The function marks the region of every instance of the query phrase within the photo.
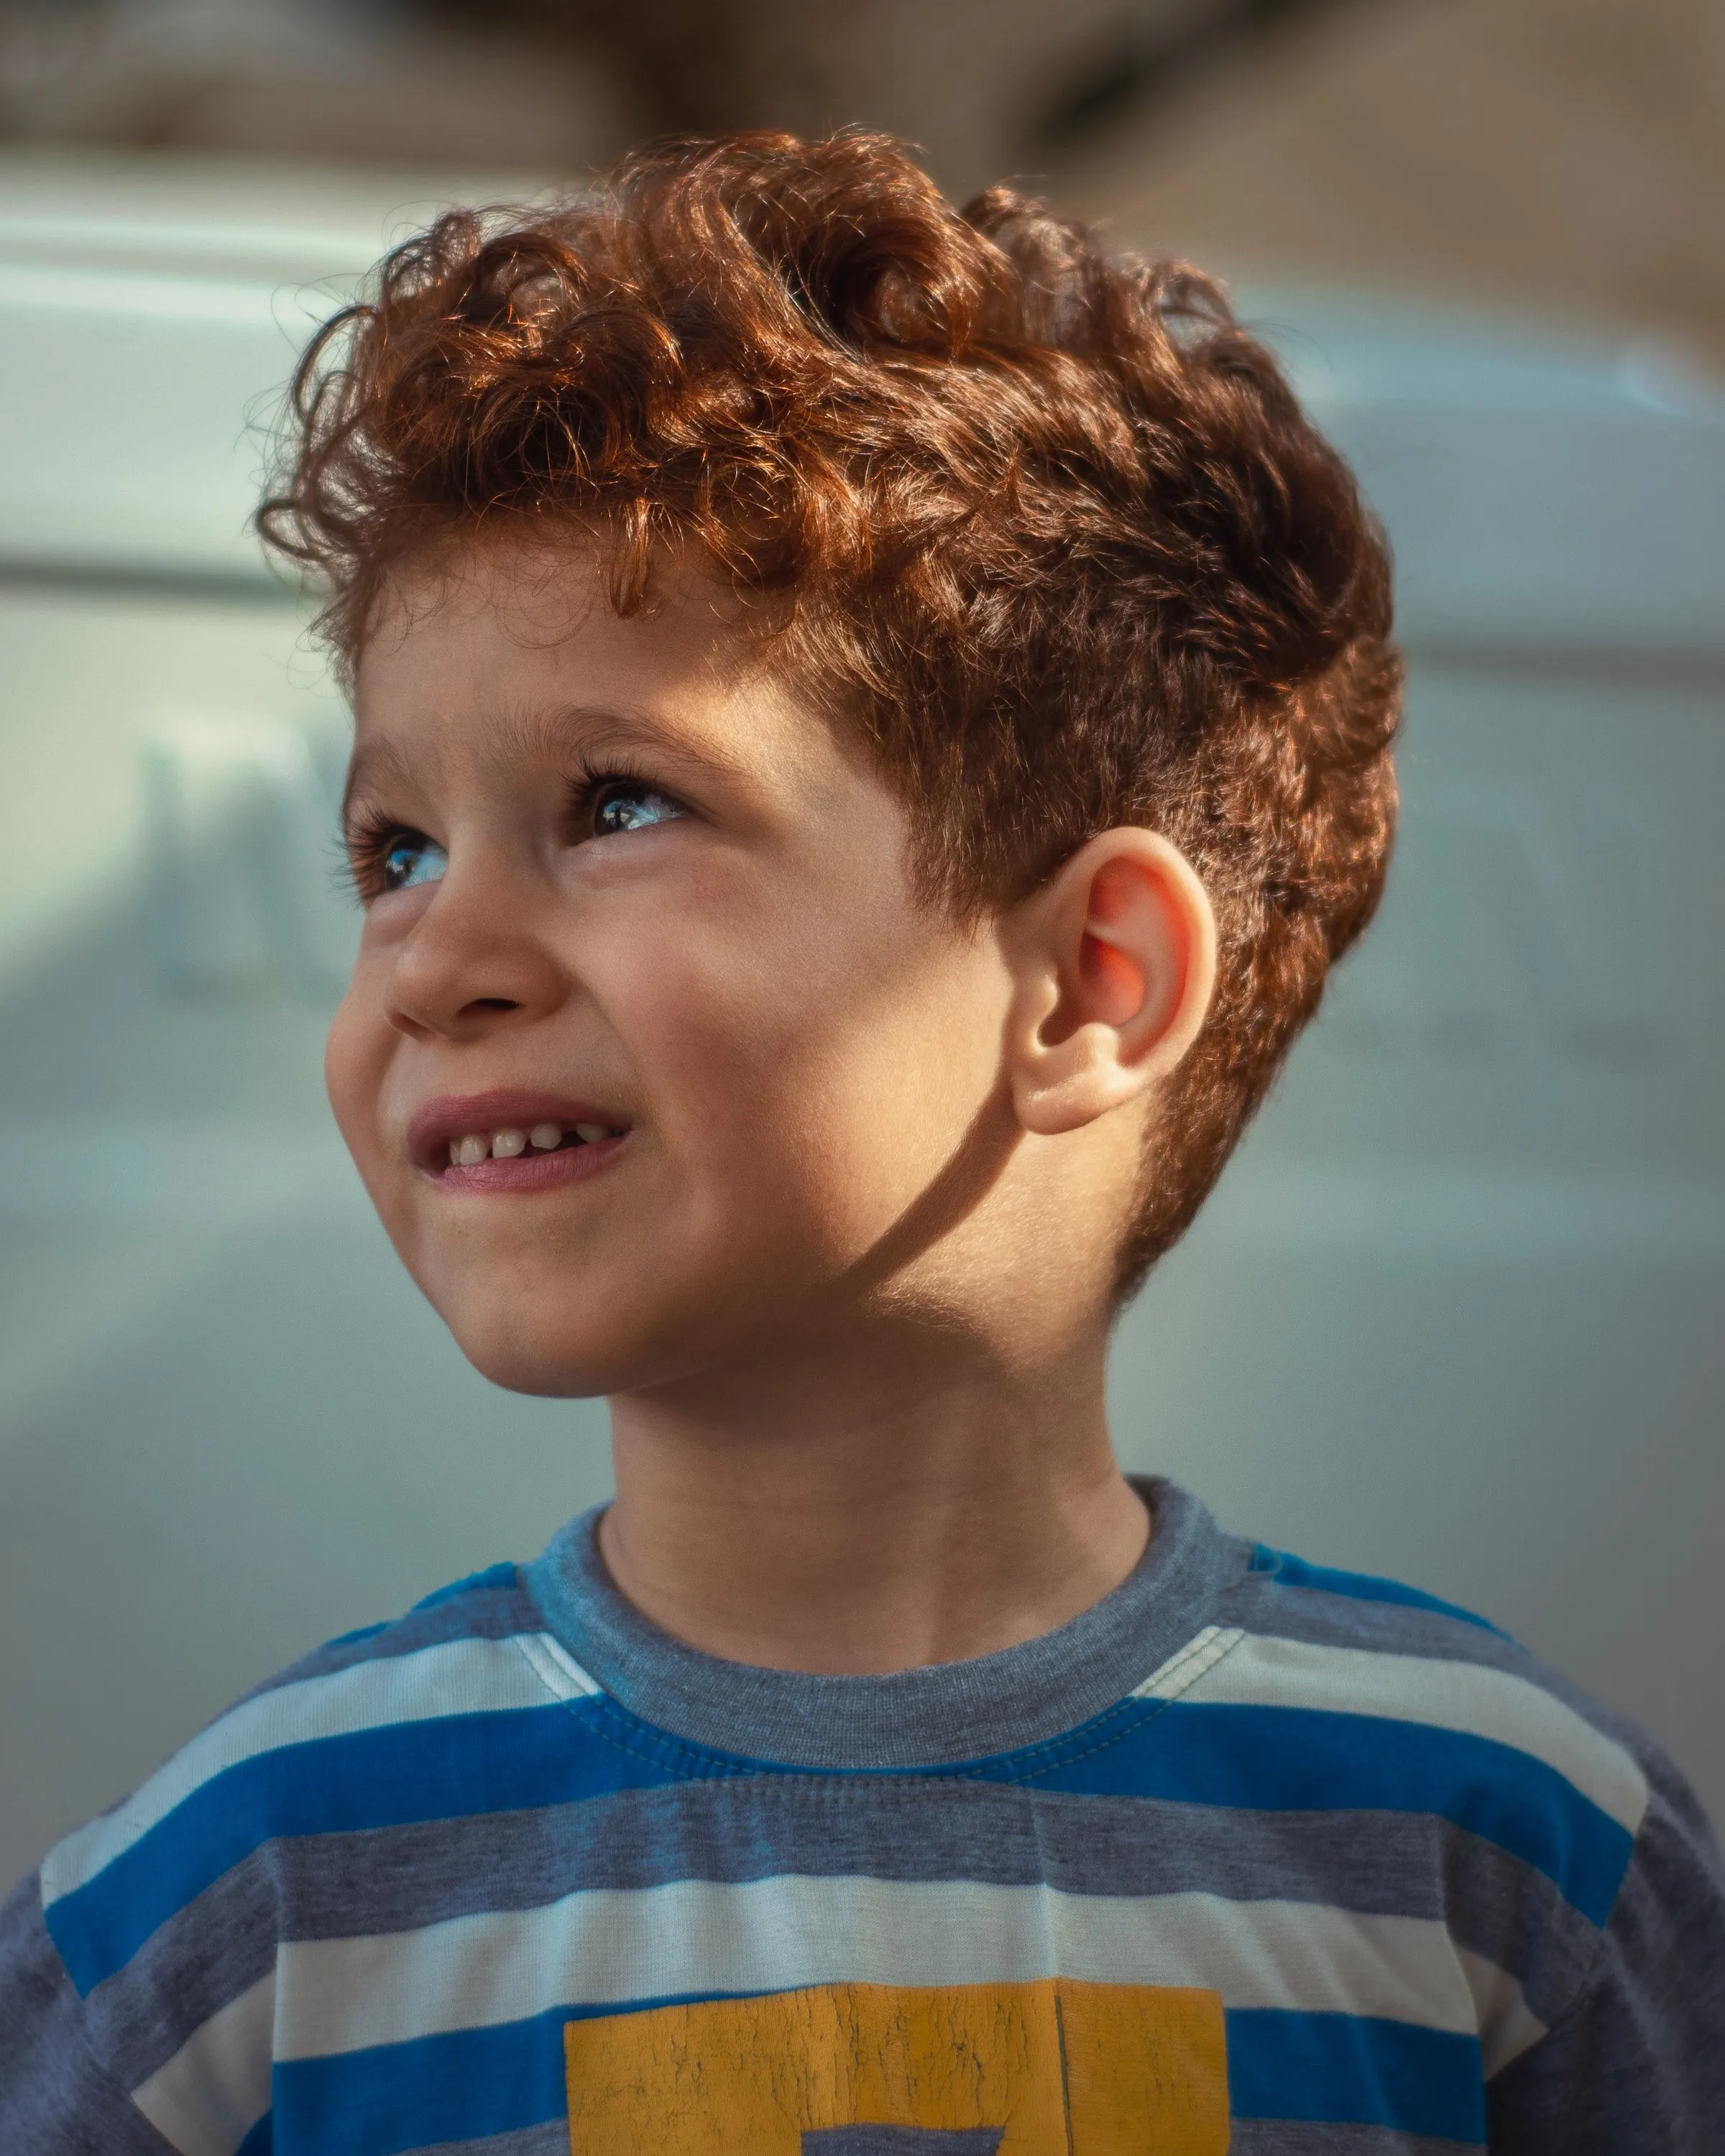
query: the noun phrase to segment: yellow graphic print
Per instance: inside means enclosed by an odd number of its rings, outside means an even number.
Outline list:
[[[672,2006],[571,2022],[564,2030],[572,2156],[803,2156],[806,2147],[843,2156],[850,2145],[926,2149],[993,2149],[998,2156],[1226,2156],[1230,2137],[1224,2030],[1221,1998],[1209,1990],[1056,1980],[911,1989],[861,1984],[820,1986],[763,1997]],[[886,2130],[878,2138],[841,2131],[870,2126]]]

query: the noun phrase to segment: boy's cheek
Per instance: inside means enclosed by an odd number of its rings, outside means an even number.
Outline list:
[[[606,1087],[641,1116],[635,1146],[593,1183],[555,1198],[452,1209],[390,1145],[384,1126],[403,1046],[365,954],[330,1029],[326,1086],[338,1125],[398,1252],[472,1360],[497,1383],[539,1393],[630,1382],[655,1367],[673,1335],[688,1349],[715,1332],[750,1332],[761,1305],[778,1310],[842,1274],[907,1208],[961,1139],[990,1080],[997,998],[963,977],[882,985],[887,953],[814,953],[780,941],[716,936],[712,922],[676,937],[642,934],[564,953],[581,988],[530,1044],[535,1079],[555,1066],[575,1091]],[[525,1040],[485,1044],[485,1081],[506,1081]]]
[[[384,1164],[378,1111],[393,1035],[388,1025],[376,1014],[365,979],[364,957],[333,1019],[326,1046],[325,1069],[326,1088],[337,1127],[375,1203],[383,1206],[378,1180]]]
[[[415,1192],[384,1216],[401,1257],[470,1361],[491,1381],[522,1392],[562,1397],[626,1389],[685,1374],[773,1322],[780,1326],[823,1270],[814,1224],[784,1192],[666,1158],[650,1138],[634,1162],[619,1163],[610,1190],[594,1185],[544,1206],[501,1200],[492,1212],[447,1209],[433,1193]]]

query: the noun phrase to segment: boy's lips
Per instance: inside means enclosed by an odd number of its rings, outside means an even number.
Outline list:
[[[619,1153],[632,1127],[613,1109],[545,1091],[506,1088],[472,1096],[440,1097],[424,1105],[411,1119],[407,1135],[408,1154],[421,1173],[445,1190],[470,1193],[542,1190],[588,1177]]]

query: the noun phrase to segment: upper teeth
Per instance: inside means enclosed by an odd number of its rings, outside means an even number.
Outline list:
[[[555,1149],[563,1142],[565,1127],[555,1122],[543,1121],[526,1132],[516,1127],[507,1127],[488,1134],[479,1132],[466,1134],[449,1142],[449,1158],[453,1165],[470,1167],[490,1157],[504,1160],[521,1155],[530,1145],[541,1151]],[[583,1143],[590,1143],[615,1135],[611,1127],[589,1122],[578,1122],[572,1127],[575,1137]]]

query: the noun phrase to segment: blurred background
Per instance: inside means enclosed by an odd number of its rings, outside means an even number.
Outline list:
[[[1122,1324],[1113,1410],[1127,1463],[1174,1473],[1235,1527],[1324,1562],[1395,1574],[1485,1612],[1657,1734],[1725,1814],[1725,1599],[1720,1595],[1725,1260],[1725,12],[1708,0],[0,0],[0,1871],[11,1877],[246,1686],[312,1645],[501,1556],[526,1556],[608,1485],[603,1408],[514,1399],[472,1374],[397,1268],[339,1147],[321,1093],[320,1044],[357,925],[336,887],[334,814],[347,722],[294,593],[269,575],[246,525],[295,349],[380,252],[449,200],[512,198],[573,179],[666,129],[865,121],[910,136],[955,195],[1010,176],[1136,246],[1221,270],[1359,471],[1396,542],[1411,670],[1404,834],[1385,908],[1199,1223]]]

